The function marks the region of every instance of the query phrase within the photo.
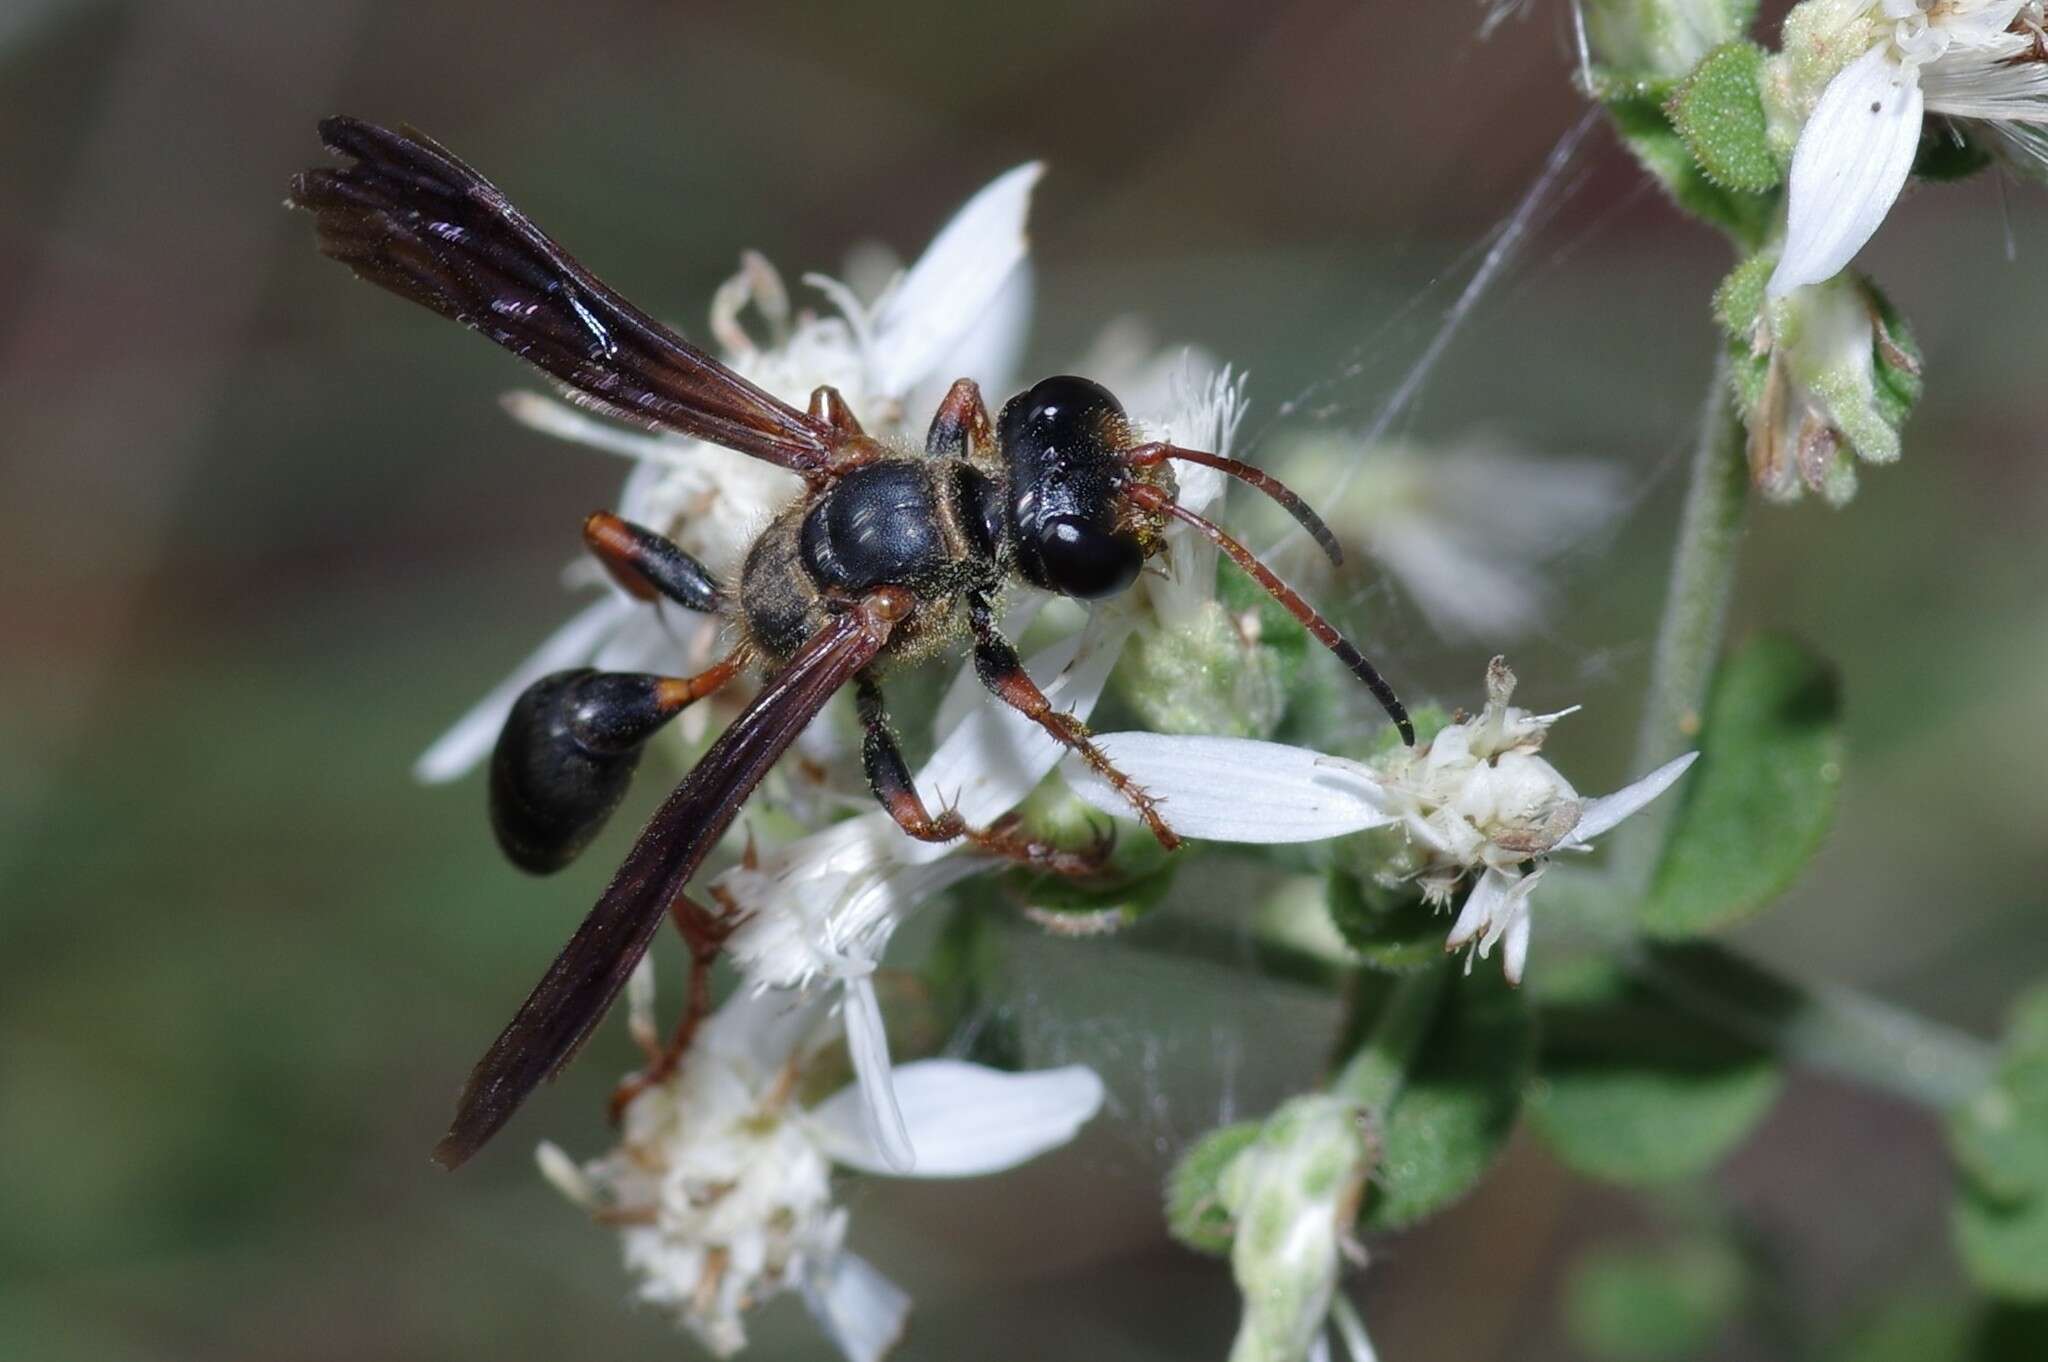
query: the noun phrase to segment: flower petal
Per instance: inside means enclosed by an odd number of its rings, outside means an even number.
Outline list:
[[[996,409],[1017,388],[1035,303],[1035,276],[1029,258],[1019,262],[980,317],[941,360],[904,399],[905,412],[919,415],[936,410],[954,381],[963,377],[976,381],[987,403]]]
[[[564,624],[425,751],[414,764],[414,779],[431,785],[459,779],[489,752],[520,693],[542,676],[583,663],[640,604],[618,591],[608,591],[604,598],[592,603]]]
[[[846,1252],[812,1257],[801,1283],[802,1299],[820,1330],[849,1362],[880,1362],[902,1339],[911,1303],[910,1296],[860,1256]]]
[[[557,1145],[550,1141],[542,1141],[535,1148],[536,1163],[543,1177],[570,1201],[586,1210],[595,1210],[601,1203],[601,1199],[581,1167]]]
[[[1165,822],[1186,837],[1247,843],[1316,842],[1396,821],[1375,802],[1378,787],[1357,764],[1302,748],[1247,739],[1126,732],[1097,737],[1097,743],[1116,766],[1159,801]],[[1061,768],[1069,784],[1080,797],[1112,816],[1134,817],[1128,800],[1076,759]]]
[[[887,1164],[868,1136],[859,1095],[850,1087],[835,1094],[809,1113],[822,1148],[834,1162],[872,1173],[906,1173],[921,1178],[970,1177],[1005,1171],[1066,1143],[1101,1109],[1105,1087],[1094,1071],[1079,1065],[1014,1074],[948,1058],[909,1063],[893,1071],[894,1087],[915,1153],[914,1171]]]
[[[916,264],[879,305],[873,325],[875,386],[881,394],[902,397],[942,361],[992,304],[1028,251],[1025,224],[1032,190],[1045,169],[1035,161],[1007,171],[973,197],[936,236]]]
[[[1567,838],[1565,845],[1582,844],[1612,828],[1651,802],[1671,787],[1699,756],[1694,751],[1671,761],[1618,792],[1583,801],[1579,821]]]
[[[1503,960],[1504,976],[1510,985],[1519,985],[1523,978],[1531,932],[1531,915],[1525,908],[1513,917],[1506,928],[1503,944]]]
[[[751,989],[743,987],[726,999],[706,1022],[696,1041],[703,1053],[718,1055],[750,1082],[769,1085],[780,1070],[793,1059],[802,1062],[816,1046],[831,999],[830,990]]]
[[[1484,872],[1468,894],[1457,919],[1446,940],[1446,950],[1455,950],[1488,933],[1499,916],[1507,910],[1520,878],[1490,867]]]
[[[1768,286],[1769,296],[1780,297],[1799,287],[1823,281],[1839,272],[1872,236],[1904,186],[1919,143],[1924,105],[1916,67],[1902,67],[1890,57],[1890,43],[1882,43],[1843,69],[1829,82],[1797,142],[1789,178],[1787,235],[1783,252]]]
[[[857,1079],[856,1087],[866,1119],[864,1129],[882,1171],[903,1175],[913,1171],[917,1157],[893,1085],[886,1033],[871,975],[848,980],[845,987],[845,1023],[848,1049]]]

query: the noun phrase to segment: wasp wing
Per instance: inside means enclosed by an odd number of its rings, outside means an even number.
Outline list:
[[[699,437],[818,479],[869,454],[867,437],[835,428],[775,398],[644,313],[602,283],[509,203],[501,191],[446,149],[414,130],[395,131],[348,117],[331,117],[318,125],[324,145],[354,163],[305,171],[292,179],[290,204],[315,213],[320,249],[365,279],[473,329],[564,383],[586,404],[629,422]]]
[[[713,745],[657,811],[598,901],[516,1014],[473,1069],[449,1130],[435,1150],[435,1159],[450,1170],[468,1159],[502,1127],[533,1089],[568,1063],[607,1011],[673,904],[769,769],[835,693],[874,658],[888,638],[890,626],[860,607],[840,615],[805,644]]]

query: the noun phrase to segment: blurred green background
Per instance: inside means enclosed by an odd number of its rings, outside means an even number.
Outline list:
[[[1576,118],[1560,2],[1477,41],[1475,3],[752,3],[16,0],[0,6],[0,565],[0,1357],[30,1359],[695,1356],[661,1316],[629,1307],[613,1243],[532,1175],[531,1141],[600,1148],[602,1095],[629,1052],[616,1032],[459,1178],[426,1162],[456,1082],[599,885],[627,827],[557,881],[526,880],[495,858],[476,785],[422,790],[406,776],[412,756],[566,612],[557,577],[582,514],[614,494],[620,466],[512,426],[492,399],[525,380],[505,357],[321,262],[280,201],[289,172],[322,159],[312,124],[331,110],[421,125],[481,167],[631,297],[698,330],[712,290],[750,245],[795,273],[832,268],[863,238],[912,254],[964,195],[1020,159],[1051,163],[1034,212],[1038,368],[1064,368],[1108,320],[1131,313],[1250,370],[1254,430],[1311,386],[1296,422],[1362,426],[1423,349],[1482,247]],[[1824,858],[1745,942],[1796,975],[1848,981],[1988,1036],[2012,990],[2045,970],[2048,543],[2040,307],[2048,199],[1986,178],[1906,202],[1866,257],[1919,333],[1930,383],[1900,467],[1870,471],[1851,510],[1771,510],[1756,517],[1735,626],[1794,630],[1845,668],[1852,754],[1843,813]],[[1309,1082],[1333,1013],[1328,999],[1146,951],[1165,924],[1104,944],[1015,939],[1015,1009],[1042,1052],[1097,1063],[1116,1108],[1076,1146],[1002,1179],[853,1188],[854,1240],[920,1299],[905,1357],[1220,1357],[1236,1311],[1225,1268],[1168,1244],[1157,1216],[1157,1179],[1188,1138]],[[1556,746],[1582,790],[1621,782],[1686,449],[1714,346],[1705,300],[1728,262],[1718,240],[1672,213],[1597,128],[1518,261],[1482,303],[1399,428],[1428,439],[1502,431],[1532,451],[1612,459],[1633,495],[1616,531],[1563,554],[1564,608],[1513,656],[1531,704],[1585,703]],[[1879,1300],[1950,1283],[1938,1128],[1895,1101],[1806,1076],[1717,1180],[1731,1210],[1781,1254],[1777,1307],[1816,1340]],[[1567,1358],[1558,1285],[1578,1248],[1651,1223],[1643,1202],[1583,1182],[1523,1140],[1475,1198],[1377,1253],[1358,1290],[1386,1358]],[[1348,614],[1406,690],[1470,702],[1486,650],[1448,645],[1365,567]],[[822,1356],[802,1312],[785,1302],[758,1319],[760,1356]],[[1715,1356],[1779,1357],[1783,1341],[1738,1328]]]

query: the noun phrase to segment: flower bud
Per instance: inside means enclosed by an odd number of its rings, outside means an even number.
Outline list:
[[[1342,1251],[1354,1252],[1349,1239],[1367,1177],[1378,1153],[1368,1117],[1356,1103],[1324,1093],[1292,1099],[1265,1121],[1256,1139],[1223,1169],[1217,1183],[1218,1200],[1236,1225],[1231,1255],[1234,1276],[1244,1301],[1244,1313],[1230,1356],[1232,1362],[1298,1362],[1308,1354],[1329,1316]]]
[[[1732,342],[1736,388],[1749,434],[1748,452],[1753,484],[1771,501],[1791,501],[1810,490],[1838,507],[1853,497],[1857,484],[1855,459],[1881,464],[1895,461],[1901,453],[1899,430],[1921,390],[1918,350],[1899,318],[1868,279],[1851,271],[1768,300],[1763,288],[1774,261],[1762,255],[1737,268],[1716,296],[1716,311]]]
[[[1711,50],[1744,34],[1755,14],[1755,0],[1582,0],[1581,10],[1590,55],[1604,75],[1633,87],[1658,87],[1683,77]]]
[[[1789,164],[1796,140],[1830,81],[1848,64],[1863,55],[1884,37],[1886,26],[1871,0],[1804,0],[1789,12],[1782,27],[1780,50],[1765,61],[1761,89],[1772,148],[1782,162]]]
[[[1128,642],[1117,673],[1121,694],[1153,731],[1263,738],[1272,735],[1287,705],[1280,660],[1260,639],[1260,616],[1255,610],[1236,614],[1212,598],[1175,624],[1152,623],[1140,628]]]

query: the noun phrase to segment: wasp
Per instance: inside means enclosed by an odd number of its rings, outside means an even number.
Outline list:
[[[1164,847],[1180,843],[1154,799],[1111,765],[1080,721],[1051,704],[998,628],[996,601],[1013,582],[1087,601],[1130,589],[1176,520],[1204,536],[1274,597],[1369,688],[1412,745],[1413,727],[1391,688],[1355,646],[1227,532],[1177,503],[1173,463],[1206,464],[1274,498],[1340,563],[1335,536],[1299,497],[1262,471],[1223,456],[1142,439],[1111,392],[1082,376],[1051,376],[1010,399],[993,418],[972,380],[955,382],[933,418],[921,453],[871,438],[834,388],[819,387],[803,411],[772,396],[619,296],[544,234],[483,176],[423,134],[336,116],[318,125],[323,145],[347,162],[295,175],[287,203],[314,215],[320,250],[366,280],[476,331],[557,381],[577,403],[624,422],[705,440],[798,473],[806,488],[759,533],[730,584],[657,532],[600,511],[583,524],[586,547],[631,595],[722,617],[734,644],[708,671],[689,677],[571,671],[538,680],[513,707],[492,757],[489,807],[500,846],[517,866],[543,873],[570,863],[622,800],[643,748],[664,723],[752,668],[765,676],[758,693],[661,804],[588,915],[471,1073],[435,1159],[453,1169],[483,1147],[538,1085],[564,1068],[606,1013],[666,916],[681,924],[702,970],[717,950],[720,916],[690,899],[687,886],[772,766],[840,689],[855,687],[866,776],[876,798],[906,835],[931,842],[965,839],[986,851],[1059,872],[1085,873],[1092,858],[1031,840],[1012,824],[981,828],[925,805],[892,733],[879,680],[887,670],[965,643],[983,685],[1110,781]]]

